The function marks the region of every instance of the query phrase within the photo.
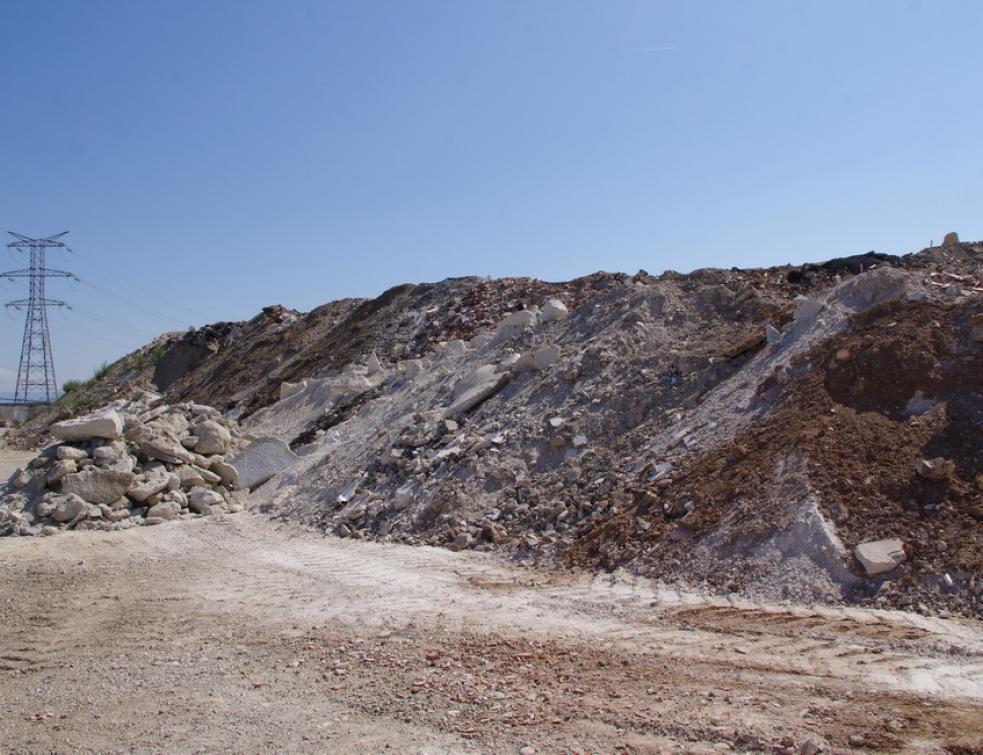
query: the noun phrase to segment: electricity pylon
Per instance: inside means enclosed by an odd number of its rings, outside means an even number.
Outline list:
[[[47,312],[47,307],[68,307],[64,301],[45,298],[45,279],[51,277],[74,278],[71,272],[50,269],[45,266],[46,248],[67,248],[66,244],[57,240],[66,235],[68,231],[45,238],[36,239],[7,231],[17,240],[8,244],[9,248],[22,251],[29,250],[30,264],[28,268],[0,273],[0,277],[10,279],[28,277],[30,287],[29,298],[7,302],[6,307],[27,308],[27,312],[14,403],[19,404],[50,403],[57,398],[58,392],[49,334]]]

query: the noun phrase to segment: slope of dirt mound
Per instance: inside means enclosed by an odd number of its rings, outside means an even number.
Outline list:
[[[802,374],[781,387],[780,406],[734,440],[694,459],[662,489],[640,480],[629,509],[584,528],[567,556],[573,563],[607,567],[634,561],[652,576],[671,577],[686,573],[718,589],[744,590],[770,568],[757,546],[774,538],[795,499],[775,494],[775,478],[792,478],[787,461],[797,459],[800,481],[798,497],[812,499],[848,550],[864,541],[895,537],[904,540],[908,561],[883,580],[864,580],[861,568],[854,563],[845,595],[910,608],[924,605],[979,613],[974,576],[983,574],[983,494],[979,482],[983,464],[983,350],[971,336],[969,321],[983,310],[978,302],[956,307],[925,303],[898,303],[873,309],[849,322],[847,333],[834,337],[799,360]],[[925,479],[915,471],[918,460],[942,457],[955,462],[955,473],[944,480]],[[694,558],[695,543],[715,540],[716,558]],[[964,587],[958,591],[946,582],[946,575]]]
[[[297,450],[300,461],[253,493],[253,505],[341,536],[509,552],[520,560],[602,568],[627,567],[649,576],[772,600],[874,603],[977,615],[983,608],[980,526],[983,414],[980,391],[983,246],[963,243],[900,257],[868,253],[793,268],[595,275],[564,283],[466,278],[393,288],[375,299],[335,301],[307,314],[270,306],[248,323],[219,323],[160,341],[138,381],[156,380],[170,401],[199,401],[220,407],[253,435],[273,435]],[[904,564],[880,575],[867,576],[851,552],[860,543],[894,537],[903,541]],[[940,473],[920,474],[915,468],[923,459],[942,466]],[[118,380],[107,397],[129,385]]]

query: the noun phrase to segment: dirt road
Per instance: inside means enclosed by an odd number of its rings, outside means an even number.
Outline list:
[[[0,749],[6,752],[520,752],[705,752],[735,751],[795,752],[810,739],[834,751],[983,752],[983,628],[970,623],[858,610],[794,610],[705,600],[626,579],[546,576],[478,554],[330,539],[244,513],[221,520],[178,522],[117,533],[71,533],[49,538],[3,539],[0,546]]]

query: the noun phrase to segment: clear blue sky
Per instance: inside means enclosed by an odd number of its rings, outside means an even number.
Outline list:
[[[868,250],[912,252],[953,229],[967,239],[983,238],[983,4],[977,1],[782,1],[374,0],[194,0],[0,0],[0,229],[41,236],[68,229],[75,255],[52,255],[51,265],[76,271],[84,283],[52,282],[48,295],[72,301],[75,311],[51,314],[58,380],[88,376],[97,364],[120,356],[163,331],[252,316],[264,305],[278,303],[305,310],[337,297],[376,295],[391,285],[469,274],[566,279],[600,269],[629,271],[801,262]],[[3,327],[0,390],[11,390],[19,356],[23,314],[14,312]],[[23,287],[4,284],[7,299],[24,296]],[[7,270],[24,263],[5,252]]]

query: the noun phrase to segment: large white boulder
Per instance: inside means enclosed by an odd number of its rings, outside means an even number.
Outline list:
[[[544,321],[557,321],[569,318],[569,311],[562,301],[554,298],[548,300],[543,306],[541,311]]]
[[[856,557],[864,567],[868,575],[871,576],[890,571],[906,560],[903,542],[899,539],[884,539],[884,540],[864,542],[856,546],[854,552]]]
[[[122,437],[123,431],[123,421],[119,413],[114,410],[108,410],[95,413],[82,417],[54,423],[50,428],[50,433],[56,438],[63,441],[74,442],[89,440],[94,438],[115,439]]]
[[[240,488],[253,489],[293,465],[300,458],[280,439],[269,437],[256,440],[238,455],[225,461],[234,468],[238,476],[238,484]]]

